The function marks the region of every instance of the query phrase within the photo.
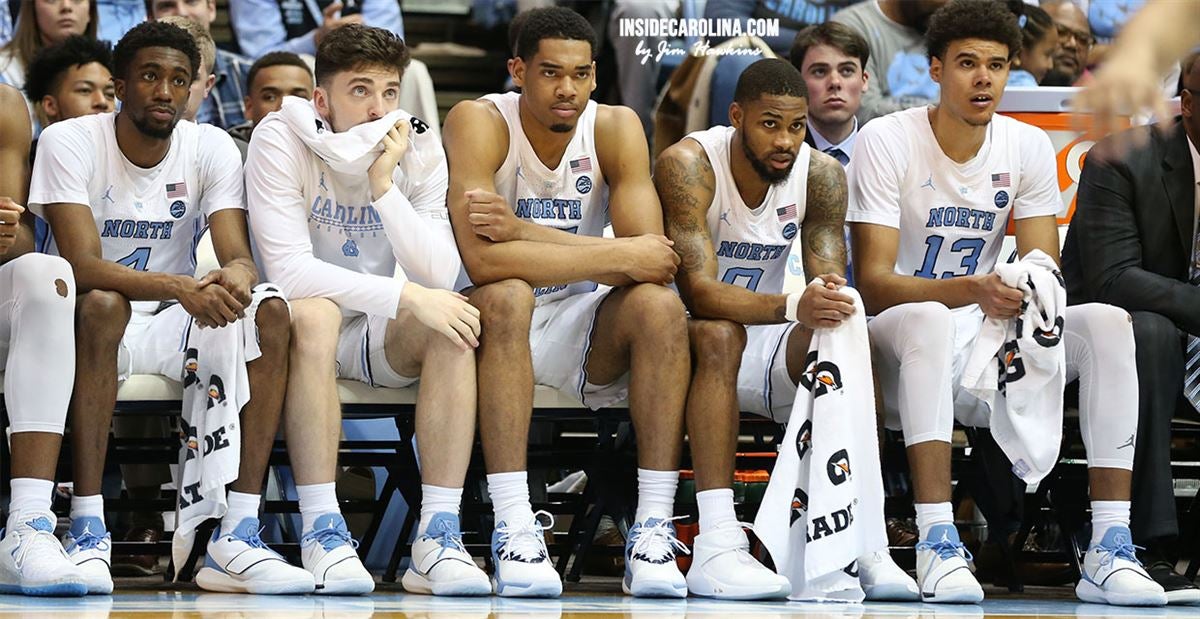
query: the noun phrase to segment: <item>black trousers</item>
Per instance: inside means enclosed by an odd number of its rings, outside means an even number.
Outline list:
[[[1132,311],[1139,385],[1139,416],[1135,450],[1132,484],[1131,528],[1135,543],[1142,545],[1177,536],[1179,532],[1176,511],[1170,456],[1172,418],[1177,414],[1193,417],[1197,414],[1182,396],[1186,335],[1169,318],[1152,312]]]

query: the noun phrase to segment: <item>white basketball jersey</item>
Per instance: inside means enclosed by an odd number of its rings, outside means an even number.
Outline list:
[[[525,135],[520,118],[518,93],[488,94],[483,99],[492,102],[504,118],[508,128],[509,146],[505,161],[494,176],[495,191],[507,200],[517,217],[524,220],[582,235],[601,236],[608,221],[608,190],[599,163],[594,136],[597,105],[593,100],[588,102],[575,128],[574,134],[556,168],[551,170],[542,163]],[[596,283],[579,282],[572,284],[535,288],[536,302],[540,304],[596,289]]]
[[[207,224],[207,215],[223,208],[244,208],[237,149],[223,130],[180,120],[173,133],[167,154],[154,168],[141,168],[128,161],[117,144],[113,113],[84,116],[52,125],[42,135],[29,198],[37,214],[44,216],[43,205],[62,202],[85,204],[91,208],[100,239],[103,258],[138,270],[191,276],[196,269],[195,248]],[[57,244],[50,238],[46,252],[58,255]]]
[[[919,107],[891,114],[868,123],[860,134],[849,170],[850,204],[846,220],[898,227],[901,233],[895,269],[898,274],[930,278],[946,278],[992,272],[998,259],[1010,216],[1019,219],[1058,213],[1061,203],[1056,185],[1054,154],[1047,135],[1039,129],[1002,115],[995,115],[988,126],[985,141],[974,158],[959,165],[945,155],[934,136],[926,107]]]
[[[718,278],[723,282],[744,287],[752,291],[774,294],[782,293],[789,254],[805,216],[807,183],[811,150],[807,143],[802,145],[789,176],[784,182],[770,186],[761,204],[753,208],[745,204],[734,181],[730,160],[731,149],[739,147],[732,144],[735,133],[734,127],[717,126],[707,130],[694,132],[686,136],[702,145],[712,166],[715,178],[714,199],[707,213],[707,221],[718,262]]]

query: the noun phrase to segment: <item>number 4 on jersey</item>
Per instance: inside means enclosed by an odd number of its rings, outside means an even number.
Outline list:
[[[116,263],[140,271],[147,271],[152,248],[148,247],[142,247],[136,249],[128,255],[116,261]]]

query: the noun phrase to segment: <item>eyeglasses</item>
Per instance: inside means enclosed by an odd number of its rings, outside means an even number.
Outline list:
[[[1058,34],[1061,43],[1068,39],[1074,39],[1080,45],[1084,47],[1091,47],[1097,41],[1091,33],[1082,31],[1075,30],[1067,26],[1060,24],[1056,24]]]

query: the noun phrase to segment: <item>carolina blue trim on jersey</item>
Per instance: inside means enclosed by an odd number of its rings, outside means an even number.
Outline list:
[[[587,405],[585,397],[584,390],[588,382],[586,366],[591,351],[592,341],[599,312],[601,308],[615,289],[617,288],[613,288],[606,292],[603,298],[597,303],[588,328],[585,343],[584,353],[580,362],[580,374],[581,378],[577,390],[578,397],[580,402]],[[571,297],[567,297],[562,300],[564,300]]]
[[[770,359],[766,365],[764,381],[764,403],[767,414],[771,416],[772,421],[777,421],[774,416],[772,404],[772,383],[771,379],[773,374],[775,360],[778,354],[779,348],[788,337],[795,327],[795,323],[793,323],[790,328],[784,330],[772,351]]]
[[[208,228],[207,219],[204,215],[193,219],[193,234],[192,245],[189,259],[193,274],[197,266],[197,251],[200,240]]]
[[[42,218],[34,215],[35,251],[38,253],[48,253],[49,246],[53,239],[52,231],[50,229],[47,222]]]

